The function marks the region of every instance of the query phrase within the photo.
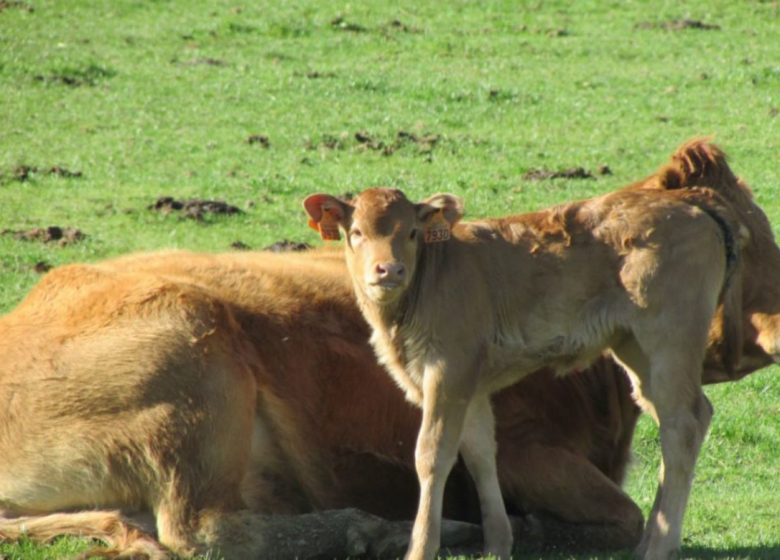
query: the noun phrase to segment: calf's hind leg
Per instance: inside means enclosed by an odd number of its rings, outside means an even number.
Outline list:
[[[490,400],[486,395],[474,399],[468,407],[460,449],[467,468],[474,480],[479,497],[485,546],[485,554],[508,559],[511,551],[512,543],[512,529],[506,512],[497,474],[496,458],[495,423]]]
[[[691,351],[691,345],[683,348],[678,341],[672,342],[667,338],[666,343],[650,352],[644,353],[635,340],[615,349],[615,355],[626,367],[632,379],[640,406],[652,415],[659,427],[662,457],[657,494],[642,538],[636,554],[645,560],[675,557],[680,548],[682,523],[692,484],[696,461],[712,416],[712,408],[701,388],[702,355]],[[647,360],[648,355],[652,356],[652,361]]]
[[[456,388],[444,382],[444,367],[430,367],[425,370],[423,385],[423,414],[415,451],[415,465],[420,486],[420,495],[418,507],[406,560],[430,560],[434,558],[440,545],[443,498],[446,480],[457,458],[466,411],[472,396],[469,391],[459,392]]]

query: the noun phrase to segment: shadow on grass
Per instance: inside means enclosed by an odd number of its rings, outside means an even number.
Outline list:
[[[699,546],[689,547],[683,546],[680,557],[683,560],[780,560],[780,543],[772,545],[724,548],[715,548]],[[512,553],[512,560],[635,560],[631,551],[625,551],[609,553],[605,552],[570,552],[558,551],[534,552],[517,550]]]
[[[681,557],[686,559],[709,560],[709,559],[730,560],[753,559],[772,560],[780,559],[780,543],[771,545],[765,546],[742,547],[730,548],[690,547],[683,547]]]

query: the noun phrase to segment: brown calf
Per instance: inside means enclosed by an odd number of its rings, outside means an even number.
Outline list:
[[[323,193],[307,197],[304,206],[326,238],[334,238],[334,224],[347,232],[346,258],[359,304],[372,329],[372,345],[409,400],[422,407],[423,417],[414,457],[422,491],[407,559],[430,559],[438,549],[445,482],[459,451],[478,488],[487,553],[508,559],[513,541],[496,471],[494,422],[489,396],[543,366],[564,372],[588,363],[607,349],[628,370],[639,403],[659,423],[663,463],[655,504],[637,554],[644,558],[668,558],[679,550],[683,517],[698,453],[713,411],[701,389],[702,365],[716,308],[737,265],[740,223],[733,207],[716,195],[696,197],[666,189],[634,188],[540,212],[461,224],[462,202],[453,195],[436,195],[415,205],[396,189],[368,189],[349,203]]]

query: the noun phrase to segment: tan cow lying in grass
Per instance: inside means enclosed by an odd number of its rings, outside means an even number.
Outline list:
[[[371,327],[374,350],[410,401],[421,407],[423,416],[415,452],[420,498],[407,560],[433,559],[439,544],[445,482],[459,452],[477,485],[487,554],[509,559],[513,534],[503,501],[495,460],[496,450],[490,395],[544,366],[563,372],[585,365],[606,350],[628,370],[638,402],[659,424],[662,452],[661,477],[656,499],[636,554],[645,559],[667,559],[679,551],[683,518],[700,447],[710,423],[712,407],[702,391],[702,368],[718,303],[725,302],[720,329],[738,331],[740,296],[727,290],[739,266],[739,243],[748,242],[748,228],[741,222],[755,207],[744,192],[724,200],[712,190],[704,193],[674,189],[719,159],[714,148],[691,148],[678,159],[681,168],[662,173],[667,189],[632,188],[530,214],[462,223],[462,201],[453,195],[435,195],[415,205],[396,189],[368,189],[349,202],[324,194],[312,195],[303,203],[312,221],[328,240],[346,232],[346,259],[361,310]],[[721,358],[733,366],[740,348],[720,347]]]
[[[410,519],[418,496],[412,458],[420,413],[406,401],[377,362],[368,343],[369,331],[357,308],[341,252],[327,250],[285,255],[247,253],[212,255],[177,252],[134,255],[94,265],[69,265],[50,272],[15,311],[0,321],[0,537],[46,539],[65,533],[102,538],[125,552],[162,557],[168,548],[183,556],[217,547],[227,558],[312,557],[330,548],[348,556],[347,535],[365,520],[360,517],[273,520],[256,514],[297,514],[319,509],[357,507],[391,519]],[[632,546],[641,532],[642,513],[620,489],[637,412],[621,370],[606,360],[598,368],[575,379],[554,379],[544,371],[526,381],[526,391],[508,390],[499,396],[497,412],[504,437],[502,474],[514,512],[545,512],[570,524],[531,525],[537,540],[611,548]],[[477,510],[466,475],[455,477],[446,510],[451,518],[473,521]],[[308,533],[315,522],[331,529],[313,542]],[[144,510],[154,512],[153,524],[127,516]],[[374,541],[370,553],[403,551]],[[382,540],[384,529],[369,527],[366,539]],[[559,502],[560,492],[577,497]],[[408,540],[408,526],[398,527]]]
[[[367,342],[368,330],[355,304],[341,253],[317,251],[302,255],[161,253],[131,256],[94,265],[71,265],[52,270],[14,311],[0,320],[0,539],[47,538],[63,533],[102,538],[128,554],[140,551],[162,557],[168,549],[183,555],[217,548],[228,558],[297,557],[392,552],[384,527],[353,512],[291,518],[267,515],[356,506],[389,518],[409,518],[418,504],[413,452],[419,417],[377,363]],[[610,548],[634,546],[641,532],[642,513],[620,489],[636,415],[627,380],[612,360],[600,359],[582,374],[555,379],[543,370],[495,396],[499,477],[507,506],[514,512],[548,513],[530,535],[554,545],[568,544]],[[770,362],[776,354],[780,255],[765,217],[716,152],[699,144],[681,149],[669,167],[632,188],[664,189],[676,177],[675,186],[710,185],[740,211],[744,208],[751,241],[743,251],[744,352],[741,359],[723,360],[727,329],[714,322],[705,374],[712,381],[744,375]],[[446,515],[470,521],[478,511],[461,470],[447,490]],[[151,528],[127,515],[152,511]],[[690,167],[686,162],[699,153],[711,154]]]

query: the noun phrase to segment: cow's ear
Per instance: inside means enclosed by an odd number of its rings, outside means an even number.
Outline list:
[[[308,225],[312,228],[319,232],[323,240],[338,240],[341,238],[339,230],[339,226],[347,229],[352,207],[347,203],[333,196],[325,194],[319,193],[308,196],[304,201],[303,205],[309,217]]]
[[[443,217],[451,226],[458,222],[464,215],[464,206],[461,198],[452,194],[443,193],[436,194],[428,198],[417,204],[418,216],[420,220],[424,222],[430,218],[435,213],[440,212]]]
[[[448,194],[436,194],[416,205],[418,217],[423,224],[425,242],[430,243],[446,241],[450,238],[452,226],[462,218],[464,212],[462,199],[454,195]]]

